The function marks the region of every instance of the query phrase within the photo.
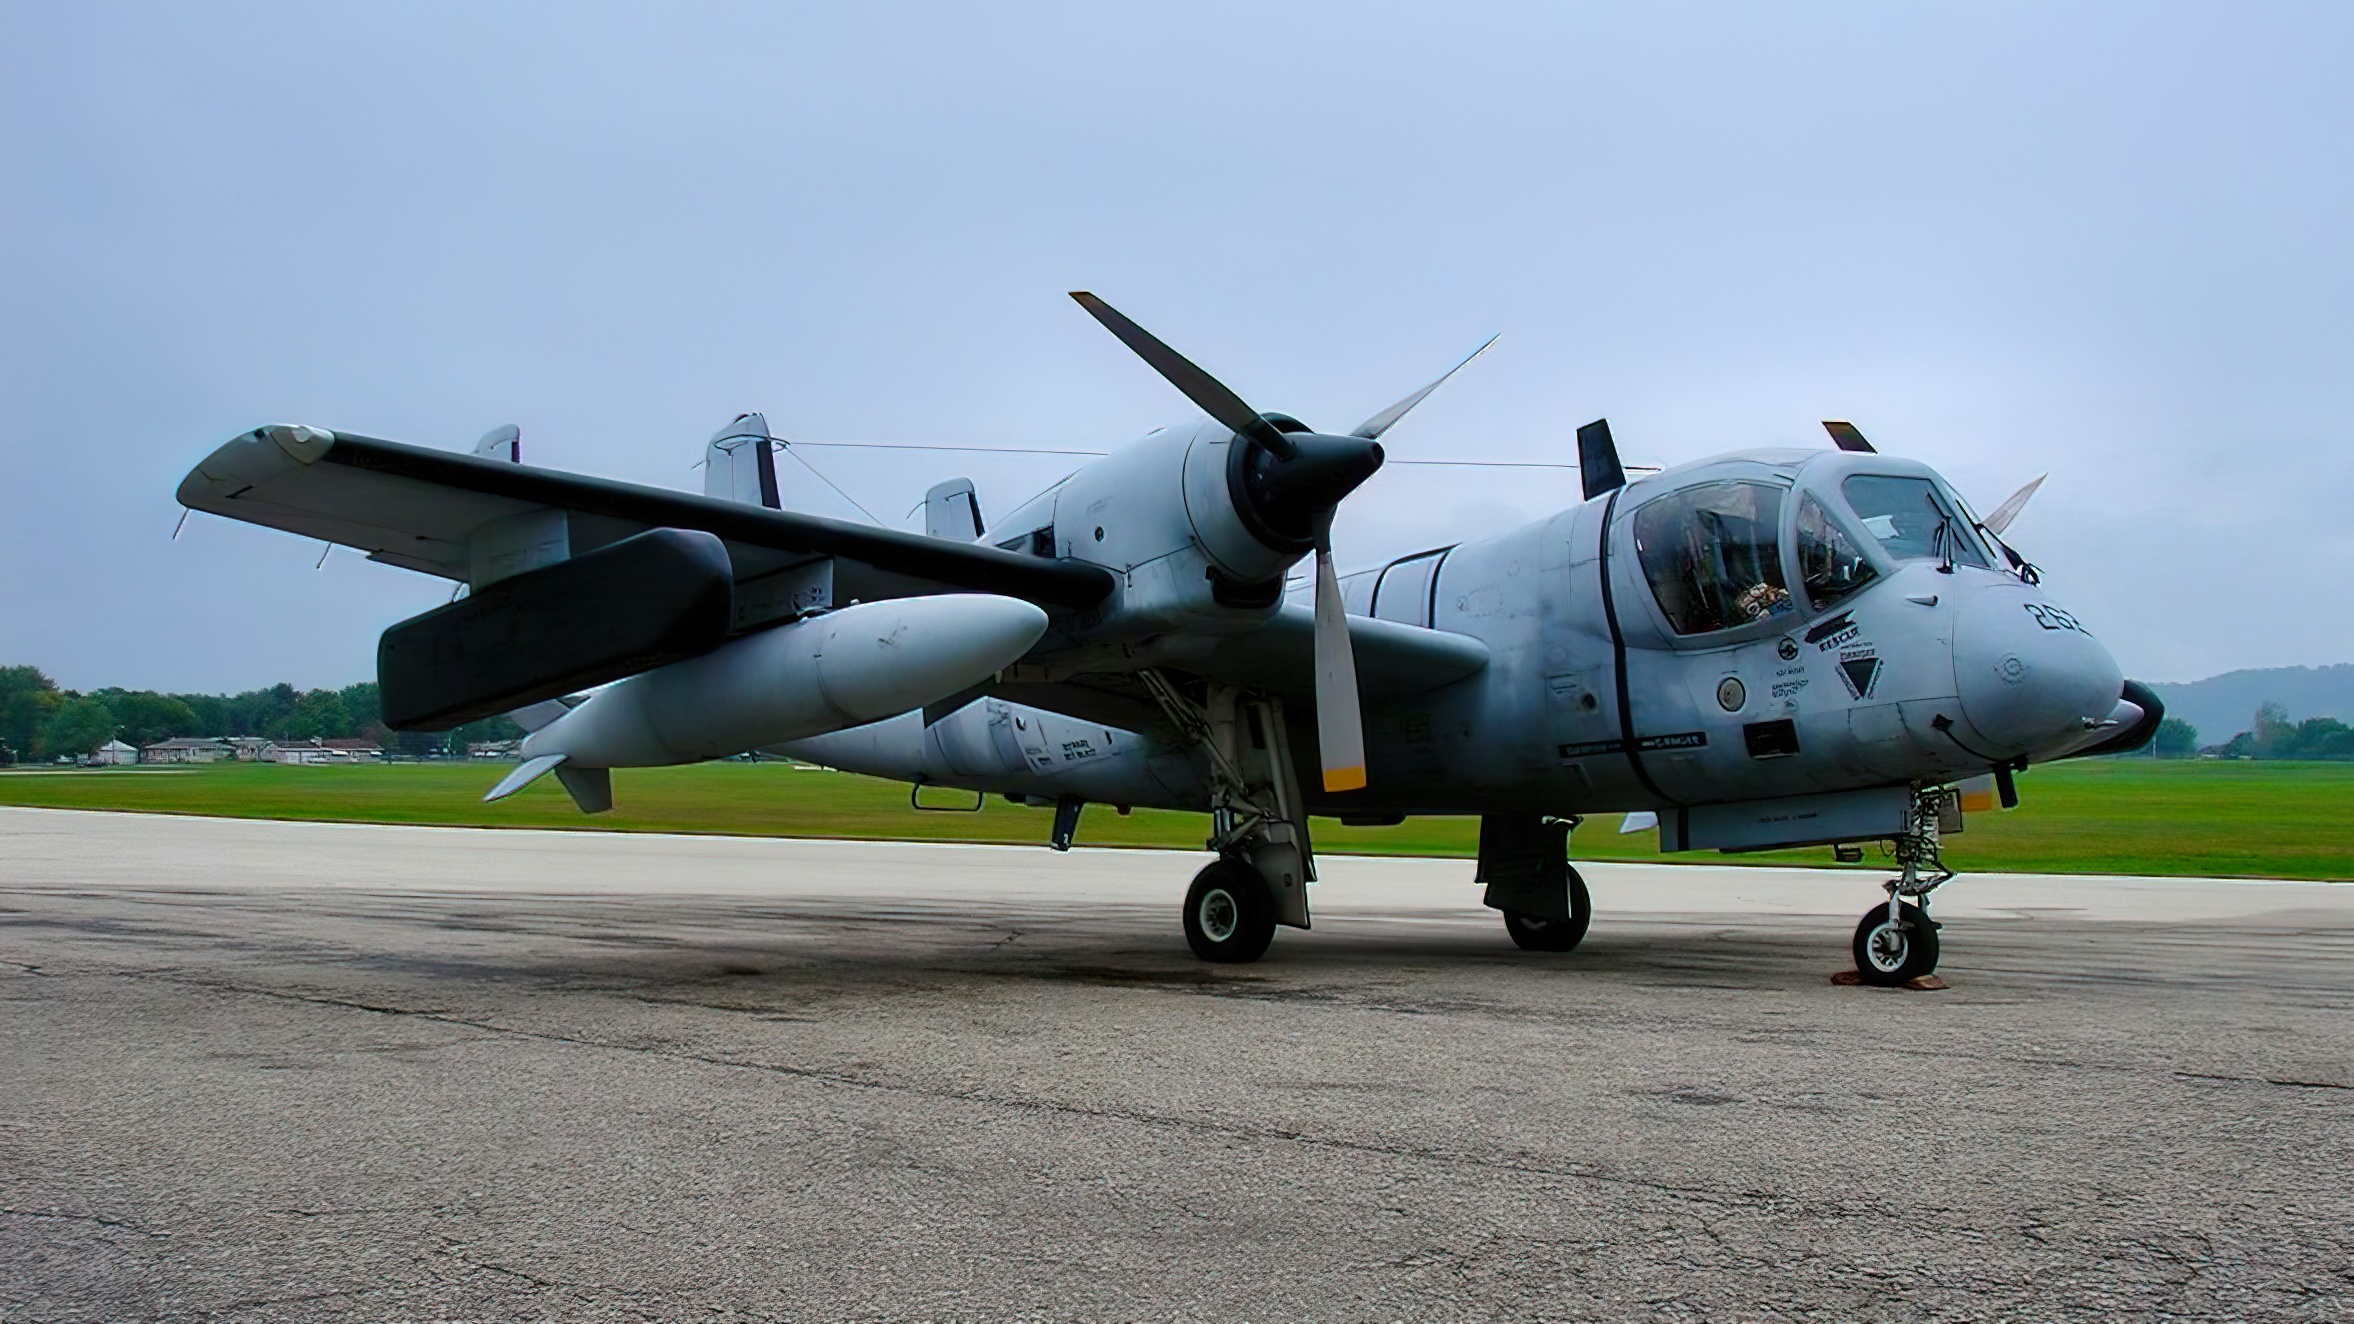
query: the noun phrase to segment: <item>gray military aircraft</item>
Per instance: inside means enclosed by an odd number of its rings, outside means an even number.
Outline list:
[[[1835,448],[1738,451],[1628,481],[1605,421],[1578,430],[1582,503],[1523,527],[1338,576],[1328,538],[1338,505],[1384,463],[1379,437],[1457,369],[1340,435],[1257,409],[1098,298],[1078,292],[1082,306],[1206,415],[1111,451],[990,524],[965,479],[933,488],[921,536],[783,510],[766,420],[745,414],[711,440],[703,496],[524,466],[513,428],[493,431],[470,456],[297,425],[261,426],[200,461],[177,493],[184,506],[362,549],[374,560],[458,581],[465,596],[386,630],[378,670],[387,723],[427,731],[508,712],[529,730],[521,762],[488,799],[552,771],[585,812],[611,807],[610,769],[692,762],[761,750],[911,783],[1055,807],[1050,844],[1067,849],[1086,803],[1208,812],[1211,861],[1192,882],[1181,911],[1187,942],[1206,961],[1257,960],[1280,925],[1308,929],[1312,814],[1372,825],[1437,814],[1480,816],[1477,880],[1519,947],[1566,952],[1587,932],[1592,902],[1567,848],[1582,817],[1612,811],[1655,816],[1663,851],[1889,845],[1897,875],[1858,924],[1852,948],[1863,978],[1892,985],[1930,973],[1939,955],[1929,895],[1950,877],[1938,853],[1977,786],[2013,806],[2016,774],[2032,763],[2141,747],[2163,712],[2000,537],[2035,484],[1982,520],[1928,465],[1879,453],[1847,422],[1827,423]],[[1305,602],[1287,592],[1287,572],[1313,558]]]

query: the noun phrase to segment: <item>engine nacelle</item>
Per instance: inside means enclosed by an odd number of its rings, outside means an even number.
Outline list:
[[[996,522],[985,539],[1004,549],[1090,561],[1121,575],[1121,587],[1107,618],[1094,628],[1095,637],[1133,638],[1176,630],[1221,633],[1251,628],[1279,607],[1285,572],[1313,548],[1316,521],[1381,464],[1380,446],[1368,440],[1322,436],[1287,418],[1268,416],[1298,450],[1288,460],[1212,421],[1163,429],[1090,465]]]

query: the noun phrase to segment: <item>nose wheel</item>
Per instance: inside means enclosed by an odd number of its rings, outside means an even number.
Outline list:
[[[1874,907],[1860,919],[1851,944],[1857,972],[1864,983],[1898,987],[1935,972],[1939,957],[1938,925],[1928,917],[1929,896],[1955,875],[1942,866],[1939,849],[1940,813],[1945,794],[1940,787],[1915,792],[1906,832],[1897,837],[1893,845],[1901,876],[1884,884],[1889,895],[1886,903]]]
[[[1934,972],[1939,958],[1937,926],[1920,906],[1899,902],[1893,905],[1878,905],[1864,915],[1856,928],[1852,946],[1857,971],[1865,983],[1896,987]]]

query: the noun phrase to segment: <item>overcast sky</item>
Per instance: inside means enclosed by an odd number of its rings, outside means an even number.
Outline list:
[[[1188,407],[1064,297],[1089,287],[1202,363],[1255,405],[1343,430],[1499,331],[1500,345],[1385,438],[1394,458],[1569,459],[1576,424],[1607,414],[1630,461],[1676,462],[1746,445],[1824,443],[1816,419],[1850,416],[1882,447],[1939,465],[1982,510],[2049,470],[2012,539],[2136,677],[2179,681],[2234,667],[2354,661],[2349,431],[2354,425],[2354,6],[1686,6],[888,5],[126,7],[6,2],[0,34],[0,662],[36,662],[67,685],[213,690],[368,679],[380,629],[447,598],[448,586],[285,535],[197,515],[174,543],[176,482],[210,448],[261,421],[295,421],[461,450],[493,424],[519,423],[530,462],[698,490],[701,443],[737,411],[761,408],[788,438],[1101,448],[1185,416]],[[1344,566],[1505,528],[1574,501],[1571,473],[1390,468],[1347,505],[1336,529]],[[1060,476],[1068,461],[807,451],[858,502],[896,524],[936,479],[964,472],[998,513]],[[810,510],[856,515],[789,464]]]

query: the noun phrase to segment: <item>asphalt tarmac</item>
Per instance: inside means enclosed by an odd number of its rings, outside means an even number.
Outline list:
[[[1284,932],[1257,966],[1206,968],[1185,951],[1175,904],[1199,857],[1172,854],[333,826],[0,810],[0,1320],[1144,1319],[2354,1319],[2354,885],[1967,877],[1941,894],[1947,992],[1833,986],[1873,874],[1680,866],[1591,866],[1596,922],[1579,952],[1545,957],[1514,950],[1457,861],[1327,859],[1314,933]]]

